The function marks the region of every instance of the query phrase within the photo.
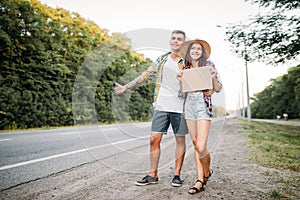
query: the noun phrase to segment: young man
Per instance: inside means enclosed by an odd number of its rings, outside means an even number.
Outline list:
[[[144,177],[143,179],[136,182],[139,186],[158,183],[158,166],[160,155],[160,145],[162,137],[167,131],[170,125],[171,124],[176,140],[176,148],[175,175],[172,181],[172,186],[177,187],[182,185],[182,181],[180,178],[180,173],[184,159],[186,146],[185,141],[185,136],[188,132],[186,123],[182,113],[183,111],[183,98],[178,95],[180,88],[180,83],[176,76],[183,68],[184,62],[179,54],[181,44],[184,42],[186,37],[184,32],[180,30],[174,30],[171,35],[170,42],[171,51],[161,56],[145,71],[139,76],[129,83],[124,86],[116,83],[115,93],[120,94],[127,90],[132,88],[146,80],[151,75],[156,74],[156,81],[154,95],[154,113],[152,121],[150,143],[150,168],[151,166],[150,174]]]

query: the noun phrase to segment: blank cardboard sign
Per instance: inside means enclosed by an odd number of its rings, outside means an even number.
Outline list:
[[[183,70],[182,81],[182,92],[198,91],[200,90],[213,89],[212,79],[211,75],[210,68],[209,66],[203,66],[205,67],[190,68],[192,69]]]

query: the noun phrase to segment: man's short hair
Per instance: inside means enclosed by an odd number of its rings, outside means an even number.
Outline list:
[[[174,30],[173,32],[172,30],[172,35],[175,34],[180,34],[184,35],[184,39],[186,39],[186,36],[184,31],[180,30]]]

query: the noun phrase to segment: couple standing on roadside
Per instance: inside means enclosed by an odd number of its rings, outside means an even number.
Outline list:
[[[133,88],[147,79],[151,75],[156,75],[156,81],[154,95],[154,112],[152,121],[150,143],[150,173],[135,184],[139,186],[158,183],[158,166],[160,155],[160,145],[163,135],[167,133],[169,127],[171,124],[176,141],[175,160],[175,168],[174,177],[172,181],[172,186],[177,187],[182,185],[180,174],[186,150],[185,135],[189,133],[194,145],[194,156],[197,173],[197,180],[194,186],[188,189],[190,194],[194,194],[204,190],[204,186],[213,172],[210,168],[210,154],[206,147],[211,120],[211,95],[213,91],[220,92],[222,85],[218,78],[216,69],[212,63],[207,60],[210,54],[210,46],[205,40],[192,40],[185,42],[186,37],[185,32],[178,30],[174,30],[171,35],[170,42],[171,51],[161,56],[145,71],[139,76],[129,83],[123,86],[119,84],[116,85],[115,92],[119,94]],[[180,92],[181,78],[181,74],[182,70],[202,66],[210,66],[213,84],[213,90],[189,92],[184,94]]]

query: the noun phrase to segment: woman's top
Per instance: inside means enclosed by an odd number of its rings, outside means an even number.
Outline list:
[[[205,95],[205,93],[203,93],[204,101],[206,105],[206,109],[208,114],[209,114],[210,118],[212,115],[212,102],[211,95]],[[205,66],[211,66],[215,68],[216,70],[215,66],[212,61],[208,60],[207,61]],[[216,74],[216,80],[221,84],[220,78],[219,77],[217,72]],[[189,69],[189,67],[185,66],[184,66],[183,70],[188,69]]]

